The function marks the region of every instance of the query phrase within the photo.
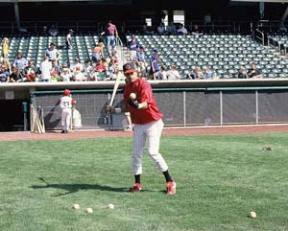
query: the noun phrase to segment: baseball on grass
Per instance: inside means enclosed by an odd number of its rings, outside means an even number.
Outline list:
[[[130,93],[129,97],[131,97],[129,98],[133,100],[136,99],[136,94],[134,93]]]
[[[93,209],[91,208],[86,208],[85,212],[86,210],[86,212],[91,214],[92,212],[93,214]]]
[[[80,205],[78,204],[73,204],[72,208],[76,210],[80,209]]]
[[[257,216],[255,211],[251,211],[249,214],[249,217],[252,218],[256,218],[256,216]]]
[[[110,209],[114,209],[115,205],[114,207],[114,204],[108,204],[108,208]]]

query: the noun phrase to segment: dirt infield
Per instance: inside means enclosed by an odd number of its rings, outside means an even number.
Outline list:
[[[29,140],[69,140],[86,139],[90,139],[104,137],[128,137],[132,135],[132,132],[128,131],[116,131],[94,130],[86,130],[84,131],[73,131],[67,134],[62,134],[59,132],[48,132],[44,134],[37,134],[29,132],[0,132],[0,141],[6,141]],[[207,135],[230,134],[245,134],[258,133],[281,132],[288,132],[288,125],[261,125],[257,126],[235,126],[213,127],[209,127],[171,128],[165,128],[163,132],[163,136],[186,136]]]

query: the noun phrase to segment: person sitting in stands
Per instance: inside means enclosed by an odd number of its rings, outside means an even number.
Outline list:
[[[184,25],[182,24],[180,24],[177,29],[177,34],[180,35],[187,35],[188,33],[188,32]]]
[[[70,82],[73,76],[73,74],[71,72],[70,68],[66,67],[68,66],[64,64],[62,67],[62,72],[60,74],[61,80],[64,82]]]
[[[55,25],[53,25],[49,28],[48,33],[49,35],[55,37],[57,36],[59,32]]]
[[[157,28],[157,32],[160,36],[161,35],[166,33],[166,31],[164,23],[161,22],[159,26]]]
[[[14,66],[12,66],[11,73],[8,79],[8,82],[20,82],[20,80],[21,80],[19,76],[18,69]]]
[[[247,72],[244,66],[242,65],[241,65],[238,71],[238,73],[237,77],[240,79],[244,79],[248,78]]]
[[[177,69],[175,64],[172,64],[170,68],[171,69],[167,71],[167,79],[170,80],[179,80],[181,77]]]
[[[25,81],[28,82],[35,82],[37,75],[37,69],[32,60],[29,60],[28,63],[27,67],[25,67],[24,71],[25,77]]]
[[[203,74],[203,78],[209,80],[209,79],[213,79],[215,76],[215,74],[208,65],[207,68],[205,65],[202,69]]]
[[[252,62],[251,69],[249,69],[247,73],[249,79],[250,78],[261,78],[262,76],[262,74],[260,70],[256,68],[258,67],[255,65],[257,64],[253,63]]]
[[[61,80],[60,73],[61,75],[61,69],[56,60],[53,60],[52,63],[52,68],[50,72],[51,74],[51,82],[57,82]]]
[[[0,67],[0,82],[8,82],[9,78],[10,72],[9,64],[7,60],[3,58],[1,58]]]
[[[28,61],[25,57],[24,59],[22,52],[18,52],[16,58],[13,63],[13,66],[16,67],[16,68],[18,72],[18,81],[24,81],[25,76],[24,75],[24,70],[27,65],[28,65]]]
[[[102,57],[103,59],[103,49],[99,43],[92,49],[92,61],[95,63],[99,62],[101,59]]]

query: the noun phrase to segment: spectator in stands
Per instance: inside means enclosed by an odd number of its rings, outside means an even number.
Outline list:
[[[179,80],[181,77],[177,69],[175,64],[172,64],[170,68],[167,72],[167,79],[170,80]]]
[[[7,82],[9,80],[10,70],[9,64],[7,60],[3,58],[1,58],[0,67],[0,82]]]
[[[39,33],[43,36],[47,36],[48,30],[47,26],[43,26],[42,31]]]
[[[215,74],[212,69],[208,66],[206,67],[205,65],[202,69],[203,75],[203,79],[207,79],[207,80],[215,78]]]
[[[60,77],[61,71],[61,67],[59,66],[57,61],[55,60],[53,60],[51,64],[52,64],[51,67],[52,65],[50,73],[51,75],[51,82],[57,82],[61,80],[61,75]]]
[[[160,71],[160,63],[158,51],[155,49],[153,49],[153,52],[151,56],[150,63],[150,72],[153,76],[154,81],[155,80],[159,78],[158,76]]]
[[[191,30],[192,34],[193,36],[193,34],[196,35],[201,34],[201,32],[198,25],[196,23],[192,28]]]
[[[261,78],[262,76],[261,72],[258,68],[257,70],[257,67],[255,63],[252,63],[251,68],[252,69],[249,69],[247,73],[249,79],[250,78]]]
[[[56,45],[54,43],[50,43],[50,45],[46,51],[46,56],[50,57],[49,58],[49,61],[56,61],[58,64],[59,54],[59,53],[57,49],[56,50]]]
[[[136,58],[135,62],[138,67],[139,67],[139,71],[142,75],[140,76],[146,76],[146,70],[147,66],[146,59],[145,50],[143,46],[139,46],[138,50],[137,48]]]
[[[201,68],[199,66],[195,66],[192,70],[188,75],[187,78],[190,79],[203,79],[203,74]]]
[[[74,62],[74,63],[71,68],[73,76],[73,79],[76,81],[85,81],[86,79],[86,78],[83,72],[84,70],[84,65],[81,63],[79,58],[76,58]]]
[[[160,35],[162,35],[166,33],[166,29],[164,24],[162,21],[157,28],[157,33]]]
[[[13,63],[13,66],[17,69],[18,77],[19,81],[23,80],[25,76],[24,75],[24,70],[25,68],[28,64],[28,60],[24,57],[23,56],[22,52],[18,52],[16,58]]]
[[[108,50],[109,55],[112,56],[112,50],[115,48],[116,44],[116,39],[118,36],[118,32],[117,27],[113,24],[111,20],[107,23],[105,30],[106,39],[106,43]]]
[[[183,24],[179,24],[179,25],[176,31],[178,35],[187,35],[188,33],[188,32],[184,25]]]
[[[139,46],[139,41],[137,39],[135,35],[132,35],[130,40],[128,42],[128,47],[130,51],[130,58],[131,60],[135,60],[136,58],[137,51],[140,45]]]
[[[41,73],[40,80],[40,81],[45,82],[50,82],[51,78],[51,74],[52,66],[51,62],[49,61],[49,57],[47,56],[45,56],[40,66]]]
[[[5,58],[3,59],[8,59],[9,49],[9,39],[6,37],[4,37],[1,43],[2,50],[1,51],[1,57]]]
[[[59,32],[55,25],[53,25],[49,28],[48,33],[49,35],[55,37],[57,36]]]
[[[60,79],[64,82],[70,82],[71,78],[72,80],[73,74],[71,72],[70,68],[67,67],[67,65],[63,65],[62,68],[62,72],[60,74]]]
[[[241,79],[245,79],[248,78],[247,72],[244,66],[242,65],[241,65],[238,71],[238,73],[237,78]]]
[[[35,66],[33,61],[31,60],[29,60],[27,65],[24,70],[25,80],[23,81],[30,82],[35,82],[37,75],[38,72],[36,66]]]
[[[176,27],[175,23],[171,23],[173,24],[169,24],[167,28],[167,34],[173,35],[177,33],[176,28]]]
[[[19,72],[23,71],[28,64],[28,62],[26,58],[24,57],[23,56],[22,52],[18,52],[16,58],[13,63],[13,66],[17,68]]]
[[[160,68],[159,79],[162,80],[167,80],[168,79],[167,74],[167,69],[166,71],[167,68],[163,65],[162,64]]]
[[[101,59],[102,57],[103,59],[103,47],[101,47],[99,43],[92,49],[92,61],[95,63],[99,62]]]
[[[20,82],[21,78],[20,80],[18,70],[15,66],[12,66],[10,75],[8,81],[9,82]]]
[[[71,50],[73,46],[72,45],[72,36],[74,32],[72,29],[69,29],[67,36],[66,34],[66,39],[65,44],[66,42],[66,47],[69,51],[70,48]]]
[[[118,66],[119,64],[120,59],[119,61],[119,59],[117,50],[113,50],[112,53],[111,60],[111,64],[112,62],[113,66]]]
[[[82,72],[84,69],[84,67],[82,63],[81,63],[79,58],[75,58],[74,63],[71,67],[71,69],[73,73]]]
[[[144,47],[140,45],[138,49],[137,48],[136,59],[137,62],[141,62],[146,63],[146,58],[145,49]]]

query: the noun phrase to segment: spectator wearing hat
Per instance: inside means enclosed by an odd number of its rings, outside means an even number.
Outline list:
[[[67,50],[72,49],[72,36],[74,31],[71,29],[69,29],[67,36],[66,34],[66,39],[65,44],[66,42],[66,48],[69,49]]]

